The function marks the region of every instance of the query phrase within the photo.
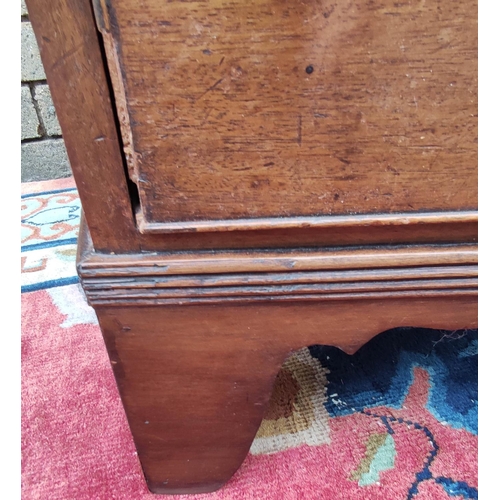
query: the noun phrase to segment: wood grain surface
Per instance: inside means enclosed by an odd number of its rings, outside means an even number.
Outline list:
[[[397,326],[413,326],[446,329],[471,328],[477,326],[477,268],[478,254],[476,245],[420,245],[392,247],[265,251],[176,253],[168,252],[107,255],[94,252],[84,221],[79,240],[78,269],[89,302],[95,308],[148,487],[155,493],[170,494],[209,492],[218,489],[234,474],[246,456],[268,404],[275,378],[285,358],[294,350],[313,344],[333,344],[348,353],[353,353],[377,334]]]
[[[406,0],[396,3],[385,0],[199,0],[93,0],[63,0],[26,0],[85,213],[79,238],[78,271],[90,303],[94,304],[148,486],[156,493],[188,493],[213,491],[227,481],[243,461],[262,419],[277,372],[288,353],[310,344],[332,344],[351,354],[380,332],[399,326],[453,329],[477,327],[477,6],[474,1]]]
[[[319,0],[312,2],[269,0],[145,1],[109,0],[99,16],[102,31],[112,40],[106,45],[109,60],[120,68],[113,82],[117,101],[127,103],[121,116],[122,132],[132,150],[128,157],[129,172],[139,189],[144,220],[152,223],[377,213],[468,210],[477,208],[477,5],[473,2],[455,2]]]
[[[29,15],[37,40],[71,166],[95,248],[100,251],[140,251],[133,212],[125,174],[121,146],[112,104],[105,65],[91,6],[87,0],[27,0]]]
[[[83,227],[79,248],[78,272],[89,303],[95,307],[108,306],[142,306],[249,303],[254,302],[300,301],[388,299],[453,296],[477,296],[478,250],[476,245],[391,247],[347,249],[325,248],[317,251],[239,252],[185,254],[157,253],[153,255],[138,254],[126,255],[104,255],[95,253]]]
[[[165,306],[161,307],[100,307],[96,309],[124,406],[149,488],[156,493],[192,493],[214,491],[231,477],[245,458],[268,404],[275,378],[286,356],[296,349],[313,344],[330,344],[352,353],[377,334],[396,326],[413,326],[447,329],[473,328],[477,323],[477,302],[474,296],[445,297],[357,300],[353,301],[273,304]]]
[[[41,51],[42,57],[84,210],[88,212],[87,217],[95,249],[105,252],[165,251],[282,248],[414,243],[448,243],[477,242],[477,215],[467,212],[467,196],[457,195],[455,199],[462,209],[456,213],[450,212],[397,215],[383,214],[368,216],[330,216],[268,219],[264,217],[243,220],[243,228],[240,220],[198,221],[198,230],[193,232],[192,221],[173,222],[188,231],[172,232],[172,222],[166,233],[164,223],[149,223],[147,235],[138,233],[131,206],[136,202],[133,191],[127,189],[128,182],[122,153],[130,154],[127,136],[117,136],[113,104],[119,115],[128,114],[127,102],[120,98],[120,93],[110,93],[106,72],[117,74],[122,71],[112,58],[103,59],[102,49],[91,10],[86,0],[28,1],[30,16]],[[441,199],[441,192],[434,187],[428,191],[425,176],[421,176],[411,189],[419,190],[430,199]],[[468,169],[469,184],[475,184],[476,169]],[[103,40],[108,47],[113,46],[113,39],[109,33]],[[455,173],[450,173],[450,187],[455,174],[464,166],[456,163]],[[139,229],[145,223],[140,210],[138,216]],[[207,204],[211,204],[212,192],[206,191]],[[161,202],[168,206],[170,199],[164,198]],[[474,185],[467,193],[476,192]],[[159,179],[159,187],[165,183]],[[156,98],[163,99],[158,92]]]
[[[461,216],[464,212],[457,212],[450,220],[443,216],[439,222],[404,224],[408,217],[398,217],[399,223],[389,224],[355,224],[337,224],[337,220],[331,225],[322,223],[323,217],[318,217],[304,225],[298,227],[297,219],[294,227],[275,227],[271,225],[261,229],[251,228],[251,230],[241,228],[219,231],[214,223],[215,230],[209,230],[205,224],[202,230],[172,231],[171,224],[166,232],[164,226],[161,232],[154,231],[138,235],[141,247],[145,251],[183,251],[188,250],[197,251],[237,249],[281,249],[306,248],[315,249],[323,247],[413,244],[447,244],[478,243],[478,222],[474,220],[463,220]],[[288,218],[282,218],[283,226],[288,225]],[[256,222],[262,225],[262,221],[253,219],[252,224]],[[223,223],[228,229],[227,218]]]
[[[148,254],[108,255],[93,252],[89,239],[81,239],[80,248],[86,243],[89,245],[81,250],[81,259],[78,263],[78,271],[83,278],[99,277],[104,278],[126,276],[132,277],[149,276],[177,276],[230,274],[239,273],[258,273],[344,270],[393,268],[466,265],[478,266],[478,245],[452,245],[384,247],[374,248],[325,248],[313,251],[294,250],[241,252],[204,252],[177,254],[168,252]]]

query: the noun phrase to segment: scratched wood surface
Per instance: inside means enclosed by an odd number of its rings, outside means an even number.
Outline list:
[[[112,78],[118,102],[125,103],[120,112],[131,178],[138,184],[144,219],[151,222],[188,221],[248,218],[475,209],[477,205],[477,7],[475,2],[360,0],[318,0],[309,2],[272,0],[208,0],[204,1],[110,0],[97,17],[102,32],[106,34],[108,59],[120,70]]]

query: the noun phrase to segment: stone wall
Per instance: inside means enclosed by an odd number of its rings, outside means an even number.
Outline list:
[[[25,182],[52,179],[70,176],[71,172],[58,120],[47,83],[38,48],[24,0],[21,0],[21,181]]]

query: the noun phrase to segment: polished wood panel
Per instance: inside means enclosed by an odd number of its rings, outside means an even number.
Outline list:
[[[139,188],[143,221],[152,223],[200,221],[374,213],[473,210],[477,207],[477,29],[475,2],[449,2],[321,0],[314,2],[264,0],[242,1],[209,0],[204,2],[109,0],[96,10],[102,31],[106,34],[108,59],[121,69],[113,80],[117,100],[127,104],[121,117],[123,137],[128,138],[130,175]]]
[[[112,103],[105,83],[107,66],[113,68],[112,60],[102,61],[98,34],[93,23],[92,13],[84,1],[72,0],[28,1],[30,14],[41,50],[45,68],[84,209],[88,214],[89,226],[96,250],[112,252],[162,251],[280,248],[415,243],[446,243],[477,242],[477,222],[459,214],[434,220],[430,223],[377,225],[361,225],[354,220],[352,225],[336,220],[334,226],[325,225],[323,217],[315,218],[300,227],[296,224],[290,227],[265,226],[265,220],[250,224],[250,231],[232,227],[229,235],[226,231],[193,232],[166,234],[153,229],[154,234],[140,234],[136,232],[134,218],[129,206],[135,201],[129,198],[125,168],[120,150],[120,141],[116,134]],[[119,111],[124,105],[115,99]],[[235,223],[226,220],[223,224],[230,226]],[[281,224],[291,225],[284,217]]]

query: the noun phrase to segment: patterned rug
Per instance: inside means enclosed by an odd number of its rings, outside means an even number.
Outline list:
[[[270,406],[246,461],[225,487],[212,494],[170,497],[202,500],[324,500],[429,500],[478,498],[477,381],[477,331],[443,331],[401,328],[382,333],[351,357],[332,347],[310,346],[288,358],[277,379]],[[71,178],[57,181],[24,184],[21,206],[22,288],[22,490],[24,499],[132,500],[161,498],[147,491],[93,310],[86,303],[75,272],[76,242],[81,206]]]

